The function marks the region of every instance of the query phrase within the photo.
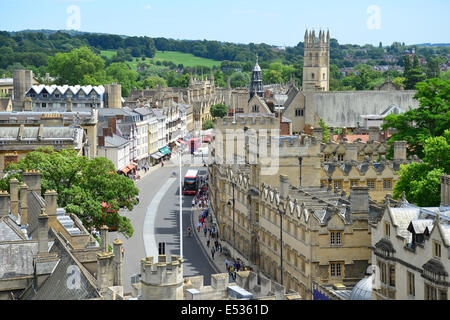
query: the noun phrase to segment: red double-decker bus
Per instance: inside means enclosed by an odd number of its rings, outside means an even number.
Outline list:
[[[199,179],[198,170],[188,170],[184,178],[183,194],[186,195],[195,195],[197,192],[199,185]]]

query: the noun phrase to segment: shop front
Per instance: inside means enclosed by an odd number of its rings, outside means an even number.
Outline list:
[[[166,147],[160,149],[159,152],[163,155],[162,160],[169,160],[171,156],[171,151],[169,147],[170,146],[166,146]]]
[[[163,154],[160,152],[156,152],[150,155],[151,160],[151,163],[153,166],[160,163],[161,162],[161,158],[163,158]]]

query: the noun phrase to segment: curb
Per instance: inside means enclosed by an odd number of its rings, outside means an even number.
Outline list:
[[[210,264],[216,272],[217,273],[222,273],[218,268],[216,265],[216,264],[212,258],[208,253],[204,247],[203,243],[202,243],[200,238],[199,233],[195,227],[193,216],[194,209],[190,208],[191,214],[191,223],[193,230],[194,235],[195,233],[195,237],[200,246],[202,251],[206,256],[208,259]]]

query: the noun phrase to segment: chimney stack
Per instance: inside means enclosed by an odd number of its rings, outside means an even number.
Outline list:
[[[34,191],[40,195],[41,195],[41,177],[42,175],[40,171],[36,170],[29,170],[24,172],[23,171],[22,177],[24,182],[29,188],[30,192]]]
[[[344,160],[347,161],[357,161],[358,151],[358,144],[356,143],[345,143],[345,153]]]
[[[0,217],[9,216],[10,210],[10,199],[9,195],[7,191],[1,191],[0,189]]]
[[[114,286],[123,286],[123,261],[122,250],[123,242],[119,239],[115,239],[113,243],[114,265],[114,270],[115,274],[114,277]]]
[[[24,183],[23,182],[20,186],[20,210],[21,220],[20,222],[21,226],[27,225],[28,224],[27,217],[28,210],[27,201],[27,195],[28,197],[29,190],[28,186]]]
[[[353,187],[350,192],[350,211],[352,215],[357,214],[368,214],[369,210],[369,191],[368,187]]]
[[[45,212],[45,208],[41,208],[41,213],[38,217],[38,254],[44,254],[48,253],[48,218],[49,218]]]
[[[369,142],[371,142],[376,141],[381,142],[381,135],[380,128],[375,126],[371,126],[370,128],[369,126]]]
[[[320,142],[322,142],[323,138],[323,129],[320,127],[316,128],[313,128],[313,136],[317,138],[316,139]]]
[[[57,216],[57,192],[54,190],[50,190],[45,192],[44,196],[46,207],[46,213],[48,216],[50,225],[52,225],[56,222]]]
[[[406,160],[406,150],[407,142],[405,141],[395,141],[394,144],[394,162],[395,160],[399,161],[403,161]]]
[[[102,253],[107,253],[108,251],[108,242],[107,238],[108,230],[108,226],[107,228],[104,224],[100,229],[101,243],[101,247]]]
[[[10,180],[10,198],[11,208],[11,212],[17,219],[19,215],[19,210],[18,206],[19,200],[19,181],[15,178],[14,178]]]

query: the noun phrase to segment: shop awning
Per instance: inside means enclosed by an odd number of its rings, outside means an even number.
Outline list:
[[[179,139],[178,142],[185,145],[186,144],[188,143],[182,139]]]
[[[171,153],[171,152],[168,146],[165,147],[159,150],[160,151],[162,155],[166,155],[170,153]]]
[[[163,158],[163,154],[159,152],[154,152],[156,153],[151,154],[151,157],[157,160],[161,158],[162,156]]]
[[[136,167],[135,164],[132,163],[122,169],[119,171],[121,171],[126,174],[132,170]]]

